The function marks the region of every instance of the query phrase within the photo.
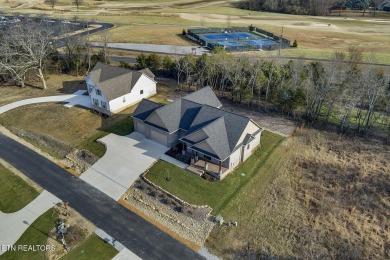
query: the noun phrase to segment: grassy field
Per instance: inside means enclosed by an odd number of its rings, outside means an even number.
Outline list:
[[[345,259],[352,256],[357,259],[386,259],[390,255],[387,246],[390,231],[386,224],[389,216],[390,196],[384,189],[389,183],[389,171],[390,153],[389,146],[376,141],[369,141],[357,138],[351,139],[336,134],[314,130],[299,129],[294,136],[276,148],[272,155],[257,174],[262,176],[264,169],[275,177],[263,188],[258,188],[259,181],[254,178],[242,190],[221,212],[225,219],[238,221],[238,228],[218,227],[214,228],[206,243],[208,249],[221,257],[240,259],[250,255],[257,259],[317,259],[320,254],[322,259]]]
[[[265,131],[262,136],[261,143],[261,147],[257,149],[253,155],[237,168],[234,172],[229,174],[226,178],[221,181],[215,182],[209,182],[176,166],[159,160],[155,165],[153,165],[145,177],[161,187],[182,199],[190,203],[198,205],[210,205],[213,209],[212,213],[216,215],[224,211],[231,201],[242,192],[243,187],[253,179],[258,180],[258,189],[263,189],[267,186],[270,177],[272,180],[272,174],[266,172],[260,173],[260,170],[268,167],[268,161],[276,147],[285,139],[281,136]],[[166,181],[167,171],[172,179],[170,182]],[[245,177],[240,174],[245,172]]]
[[[58,215],[51,209],[50,209],[36,220],[30,226],[18,240],[14,245],[45,245],[48,238],[48,234],[51,229],[55,227],[55,222],[58,218]],[[3,254],[0,258],[10,260],[17,260],[46,259],[46,255],[45,251],[10,251]]]
[[[4,213],[12,213],[18,211],[23,208],[29,203],[35,199],[39,194],[34,188],[30,186],[24,181],[2,165],[0,163],[0,184],[1,182],[0,191],[0,211]]]
[[[58,74],[54,75],[46,75],[47,83],[47,89],[45,90],[40,89],[40,85],[37,83],[36,85],[23,88],[12,86],[7,86],[1,85],[0,88],[1,97],[0,102],[0,106],[1,106],[17,101],[29,98],[44,96],[72,94],[78,90],[82,89],[86,90],[86,86],[84,81],[84,77],[76,77],[71,75],[63,74],[59,75]]]
[[[113,258],[118,252],[115,248],[105,242],[95,234],[92,234],[89,238],[73,249],[67,254],[60,259],[67,260],[75,260],[73,259],[82,260],[96,259],[103,260],[108,260]]]

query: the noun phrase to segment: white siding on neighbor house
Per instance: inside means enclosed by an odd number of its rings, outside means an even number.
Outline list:
[[[88,79],[87,80],[87,85],[93,86],[93,88],[91,92],[89,93],[91,100],[91,102],[94,106],[95,104],[95,102],[93,101],[97,100],[98,106],[103,109],[102,104],[102,102],[105,102],[106,106],[106,109],[104,109],[110,111],[110,106],[108,101],[107,100],[104,96],[102,92],[100,91],[101,95],[97,95],[96,90],[101,90],[94,84],[92,80]]]
[[[117,98],[109,102],[110,110],[112,112],[118,111],[139,102],[144,98],[147,98],[151,96],[156,94],[156,82],[143,75],[142,75],[131,91],[131,92],[123,96]],[[141,91],[143,92],[141,95]]]

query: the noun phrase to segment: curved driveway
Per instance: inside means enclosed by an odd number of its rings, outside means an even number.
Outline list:
[[[32,98],[14,102],[4,106],[0,107],[0,114],[21,106],[32,104],[50,102],[64,102],[66,107],[71,107],[77,105],[79,105],[90,108],[91,106],[91,101],[89,96],[84,95],[82,94],[86,91],[82,90],[78,90],[74,94],[66,95],[51,96]]]

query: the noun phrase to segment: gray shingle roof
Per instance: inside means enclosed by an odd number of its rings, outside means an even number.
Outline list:
[[[148,68],[147,68],[137,71],[140,72],[144,74],[150,78],[153,79],[155,78],[155,76],[152,71]]]
[[[152,101],[150,101],[146,99],[142,99],[141,101],[135,110],[133,114],[133,117],[138,118],[136,119],[144,120],[156,109],[162,106],[162,105]]]
[[[104,95],[109,101],[115,99],[131,92],[132,89],[139,79],[143,74],[150,76],[147,71],[143,72],[139,72],[124,68],[112,66],[104,63],[98,62],[89,74],[92,81],[97,85]]]
[[[157,106],[153,107],[148,104],[144,104],[143,100],[140,105],[150,108],[147,117],[143,117],[146,124],[150,124],[158,128],[171,133],[181,129],[185,131],[185,135],[180,139],[190,144],[192,148],[201,152],[222,160],[226,159],[235,149],[245,129],[251,120],[247,117],[239,115],[220,109],[221,103],[215,95],[211,88],[207,87],[191,94],[170,104],[161,107]],[[137,109],[134,113],[134,117],[142,118],[138,116],[146,109]],[[244,142],[250,142],[252,136],[246,136]]]
[[[217,107],[221,107],[222,105],[218,98],[216,96],[211,87],[207,86],[207,87],[202,88],[182,98],[196,103],[209,105],[210,106]]]

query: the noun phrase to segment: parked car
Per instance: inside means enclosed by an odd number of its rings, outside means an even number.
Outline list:
[[[41,22],[52,23],[56,22],[54,20],[46,19],[42,19]]]
[[[70,24],[70,21],[68,20],[61,20],[61,23],[66,24]]]

